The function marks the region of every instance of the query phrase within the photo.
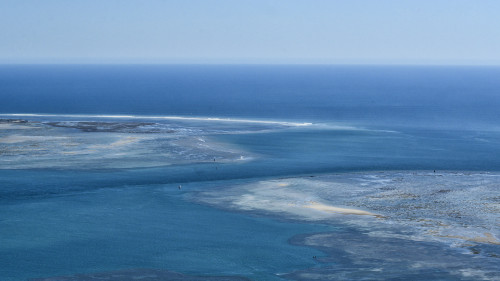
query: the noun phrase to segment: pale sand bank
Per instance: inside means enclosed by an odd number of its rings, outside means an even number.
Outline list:
[[[80,169],[109,168],[142,168],[191,163],[243,163],[253,159],[257,156],[242,149],[206,136],[203,130],[188,128],[180,128],[176,134],[169,131],[148,131],[144,133],[132,130],[144,123],[108,123],[104,124],[93,122],[71,122],[63,124],[49,126],[45,124],[30,127],[34,130],[10,130],[0,131],[0,168],[5,169],[54,168],[69,167]],[[24,123],[0,123],[3,127],[22,127]],[[75,126],[81,128],[81,132],[73,130]]]
[[[344,208],[336,207],[312,201],[309,205],[305,205],[302,207],[307,208],[309,208],[321,211],[327,212],[344,214],[361,215],[366,215],[380,217],[382,216],[370,212],[349,208]]]
[[[500,240],[497,238],[491,233],[484,233],[484,236],[473,236],[475,237],[462,236],[444,235],[439,237],[451,238],[460,239],[472,242],[483,243],[487,243],[491,244],[500,245]]]
[[[350,208],[334,205],[323,199],[310,191],[301,189],[312,183],[306,179],[295,179],[288,182],[277,180],[262,181],[232,188],[223,192],[203,192],[198,199],[204,202],[242,210],[271,212],[279,214],[287,214],[293,218],[307,221],[326,220],[341,215],[354,215],[380,217],[380,215],[367,211],[355,208]]]
[[[317,221],[342,220],[342,215],[351,215],[346,222],[372,228],[384,225],[414,229],[416,234],[407,239],[424,240],[447,240],[456,247],[472,242],[500,245],[500,232],[498,222],[500,218],[498,210],[498,187],[500,183],[500,174],[489,173],[447,172],[443,173],[411,172],[382,172],[322,175],[311,177],[303,177],[263,180],[200,193],[197,200],[220,207],[245,211],[253,211],[307,221]]]
[[[17,123],[0,123],[0,130],[9,130],[20,129],[18,130],[27,129],[33,129],[34,127],[24,125]]]

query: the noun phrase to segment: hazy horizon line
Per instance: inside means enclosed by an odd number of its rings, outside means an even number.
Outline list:
[[[12,58],[10,59],[4,57],[0,59],[0,65],[385,65],[390,66],[394,65],[423,66],[500,66],[500,60],[462,59],[418,59],[414,58],[398,59],[394,59],[349,58],[344,59],[336,58],[287,58],[204,58],[180,58],[176,59],[160,58],[155,59],[151,58],[65,58]]]
[[[104,65],[127,65],[160,66],[164,65],[179,66],[185,65],[200,66],[262,66],[438,66],[465,66],[478,67],[482,66],[487,67],[500,67],[500,62],[482,63],[465,63],[435,62],[431,63],[427,62],[418,63],[412,62],[358,62],[354,63],[342,62],[326,62],[322,63],[314,62],[156,62],[140,61],[136,62],[132,61],[125,61],[121,62],[113,61],[95,62],[97,61],[87,62],[79,61],[57,62],[50,62],[46,61],[40,62],[4,62],[0,61],[0,66],[46,65],[60,66],[69,65]]]

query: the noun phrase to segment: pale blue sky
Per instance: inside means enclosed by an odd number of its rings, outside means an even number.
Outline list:
[[[447,64],[500,64],[500,0],[246,0],[0,0],[0,63],[248,63],[318,63]]]

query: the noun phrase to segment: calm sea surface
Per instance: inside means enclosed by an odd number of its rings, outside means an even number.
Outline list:
[[[149,274],[181,274],[186,281],[195,276],[224,276],[230,280],[326,280],[500,280],[497,266],[500,254],[499,200],[500,182],[500,67],[356,66],[108,66],[78,65],[56,66],[20,66],[0,66],[0,280],[14,280],[70,276],[63,280],[84,280],[96,272],[109,281],[118,270],[130,279]],[[355,215],[332,207],[366,211],[371,215]]]

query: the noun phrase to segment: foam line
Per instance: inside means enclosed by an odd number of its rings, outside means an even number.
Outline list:
[[[243,119],[224,118],[212,117],[193,117],[171,116],[149,116],[127,115],[92,115],[70,114],[38,114],[20,113],[18,114],[0,114],[0,116],[19,117],[55,117],[78,118],[108,118],[131,119],[144,119],[167,120],[192,121],[200,121],[223,122],[245,123],[266,124],[272,125],[295,126],[309,126],[313,123],[302,122],[304,123],[294,122],[275,121],[265,120]]]

